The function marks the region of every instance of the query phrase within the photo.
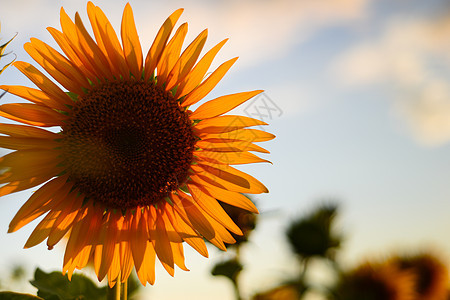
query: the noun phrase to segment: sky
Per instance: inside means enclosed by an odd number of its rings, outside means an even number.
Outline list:
[[[148,49],[159,27],[169,14],[181,6],[185,9],[180,22],[189,22],[188,42],[206,27],[209,31],[206,50],[225,38],[230,38],[211,68],[232,57],[239,56],[239,60],[208,98],[246,90],[264,89],[265,93],[233,111],[262,119],[271,125],[262,128],[278,136],[272,141],[260,144],[272,152],[264,157],[274,163],[240,167],[262,181],[271,193],[254,197],[261,212],[258,227],[242,254],[246,265],[241,284],[245,297],[273,285],[295,273],[284,233],[290,221],[309,212],[319,204],[334,201],[339,204],[338,230],[346,237],[339,260],[350,268],[368,259],[381,258],[398,251],[433,250],[450,264],[450,240],[448,236],[450,204],[450,48],[450,6],[446,0],[328,0],[165,1],[130,0],[143,49]],[[78,11],[87,26],[86,2],[82,1],[18,0],[2,3],[0,13],[2,42],[19,33],[9,48],[21,60],[33,62],[21,46],[33,36],[56,47],[45,27],[59,28],[59,11],[62,5],[71,17]],[[156,284],[144,290],[155,299],[171,299],[188,294],[190,299],[233,299],[232,291],[227,280],[208,276],[213,264],[227,258],[227,254],[211,248],[209,260],[186,248],[187,273],[178,269],[173,279],[158,266]],[[25,251],[22,247],[37,221],[13,234],[6,234],[9,222],[32,192],[23,192],[0,199],[0,270],[20,262],[49,271],[61,269],[63,253],[62,246],[49,252],[43,244]],[[95,1],[104,11],[118,32],[125,1]],[[0,84],[33,85],[12,67],[0,76]],[[6,102],[18,100],[9,95],[1,100]]]

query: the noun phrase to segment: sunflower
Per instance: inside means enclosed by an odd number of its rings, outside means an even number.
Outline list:
[[[448,271],[445,265],[434,255],[426,253],[422,253],[411,256],[406,255],[402,256],[398,256],[391,259],[390,263],[402,271],[414,273],[415,289],[417,295],[416,299],[427,300],[440,300],[447,299],[447,295]]]
[[[125,5],[121,26],[121,44],[110,23],[100,8],[89,2],[87,10],[94,37],[90,36],[77,12],[73,22],[62,8],[60,18],[62,30],[47,28],[64,54],[35,38],[23,46],[30,55],[57,83],[26,62],[18,61],[13,65],[32,81],[38,88],[2,84],[1,89],[32,102],[0,105],[0,115],[23,124],[0,124],[0,146],[14,150],[0,159],[0,195],[5,195],[41,185],[20,209],[10,223],[9,232],[13,232],[39,217],[45,215],[26,241],[25,248],[32,247],[46,240],[50,250],[65,236],[67,240],[62,269],[71,277],[75,269],[82,269],[92,260],[99,281],[107,276],[110,287],[117,282],[125,282],[134,267],[142,284],[155,282],[154,266],[157,257],[169,274],[174,275],[174,266],[187,271],[184,261],[183,241],[204,256],[208,256],[204,238],[222,250],[226,250],[224,243],[234,243],[231,233],[243,234],[220,206],[218,200],[257,213],[256,206],[241,193],[255,194],[268,192],[267,188],[255,178],[229,165],[263,162],[267,161],[248,151],[269,152],[253,143],[273,139],[273,134],[248,127],[268,124],[248,117],[224,114],[258,94],[261,90],[225,95],[203,103],[193,111],[188,108],[199,102],[214,88],[238,58],[233,58],[223,63],[208,76],[206,74],[214,58],[227,40],[222,41],[199,58],[207,37],[207,30],[203,31],[181,52],[188,25],[183,23],[172,36],[172,31],[183,10],[177,10],[164,22],[144,59],[130,4]],[[57,127],[58,130],[47,131],[41,127]]]
[[[336,291],[335,290],[337,299],[350,300],[358,300],[362,299],[369,300],[376,300],[380,299],[391,300],[414,300],[414,275],[409,272],[403,272],[389,264],[369,263],[365,263],[353,270],[342,275],[338,284]]]

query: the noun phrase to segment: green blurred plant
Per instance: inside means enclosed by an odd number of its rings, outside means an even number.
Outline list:
[[[0,292],[0,300],[44,300],[41,298],[33,295],[27,294],[18,293],[10,292]]]
[[[110,299],[111,291],[107,286],[99,287],[90,279],[84,275],[74,274],[70,280],[64,275],[58,271],[47,273],[38,268],[37,268],[34,274],[34,279],[29,282],[37,289],[37,297],[33,295],[16,293],[8,291],[6,292],[0,292],[0,300],[8,300],[12,299],[17,300],[27,299],[60,300],[88,300],[92,299],[99,300],[106,300]],[[135,276],[130,276],[128,280],[127,299],[138,299],[135,297],[140,286]],[[23,267],[18,268],[14,267],[12,271],[12,276],[22,279],[25,273]]]
[[[326,258],[334,261],[336,251],[340,246],[342,238],[333,232],[333,222],[337,213],[337,205],[329,204],[315,210],[311,213],[292,222],[289,226],[286,233],[289,243],[294,253],[298,256],[300,260],[306,260],[315,257]]]
[[[340,247],[342,238],[335,232],[334,225],[335,218],[337,214],[337,204],[326,204],[316,208],[311,212],[291,222],[287,229],[286,234],[287,238],[292,250],[295,254],[299,261],[300,267],[300,271],[298,278],[294,278],[289,284],[296,286],[300,296],[304,295],[312,287],[306,281],[306,276],[309,264],[312,258],[315,258],[330,261],[335,268],[338,269],[337,265],[335,261],[336,253]]]
[[[67,276],[63,276],[61,272],[56,271],[50,273],[46,273],[38,268],[35,272],[34,278],[30,283],[38,289],[37,295],[46,300],[70,300],[75,299],[79,300],[86,299],[106,299],[107,293],[107,287],[98,287],[88,278],[83,275],[75,274],[69,282]]]
[[[218,263],[214,266],[211,272],[212,276],[224,276],[229,279],[232,283],[234,288],[235,294],[236,299],[241,299],[240,291],[239,287],[238,278],[239,275],[243,269],[243,267],[241,263],[235,259],[234,258],[232,259]]]
[[[15,265],[14,265],[12,269],[11,274],[10,276],[13,281],[18,281],[22,280],[25,276],[26,275],[26,271],[23,265],[17,264]]]

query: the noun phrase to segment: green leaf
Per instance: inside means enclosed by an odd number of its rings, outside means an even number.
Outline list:
[[[107,287],[98,287],[88,278],[82,275],[74,274],[71,281],[68,280],[67,276],[63,276],[61,272],[46,273],[37,268],[35,272],[35,278],[31,282],[32,285],[39,289],[37,295],[46,300],[70,300],[97,299],[99,300],[106,299],[107,291]]]
[[[32,295],[28,294],[24,294],[12,292],[6,291],[8,292],[0,292],[0,300],[42,300],[42,298]]]

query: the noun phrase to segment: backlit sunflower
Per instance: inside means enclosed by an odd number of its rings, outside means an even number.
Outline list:
[[[273,139],[273,134],[247,127],[266,124],[258,120],[242,116],[222,115],[261,92],[260,90],[222,96],[202,104],[194,112],[188,108],[204,98],[216,85],[235,62],[236,58],[226,61],[205,78],[214,57],[227,40],[220,42],[198,60],[207,36],[206,29],[181,52],[188,25],[182,24],[170,38],[173,29],[182,12],[178,9],[164,22],[147,54],[143,56],[130,5],[125,6],[121,27],[121,44],[110,23],[100,8],[88,2],[87,10],[95,39],[90,36],[77,13],[73,22],[61,8],[61,30],[47,28],[65,55],[36,38],[23,46],[31,56],[66,92],[32,65],[21,60],[13,64],[39,88],[2,85],[2,89],[32,102],[0,105],[0,115],[26,125],[0,124],[0,146],[14,150],[0,159],[0,196],[42,185],[21,208],[11,222],[8,232],[14,232],[40,216],[45,215],[26,242],[25,249],[47,240],[49,250],[64,237],[68,238],[62,270],[71,276],[74,270],[84,268],[91,259],[99,280],[107,276],[110,285],[125,281],[134,267],[142,284],[155,282],[154,266],[156,256],[169,274],[174,275],[174,264],[184,270],[183,240],[204,256],[208,255],[203,238],[225,251],[224,243],[234,243],[231,233],[242,234],[240,230],[223,210],[217,200],[255,212],[257,207],[241,193],[255,194],[267,192],[266,187],[251,176],[229,165],[266,162],[249,151],[268,152],[253,143]],[[60,127],[58,134],[40,127]]]
[[[444,263],[440,261],[437,257],[431,254],[424,253],[411,256],[398,256],[391,259],[390,263],[401,271],[410,272],[414,275],[414,287],[417,295],[415,299],[419,300],[441,300],[448,299],[448,270]]]
[[[336,289],[336,298],[344,300],[395,300],[415,300],[414,285],[414,275],[410,272],[402,272],[392,265],[375,263],[366,263],[353,270],[342,275]]]

